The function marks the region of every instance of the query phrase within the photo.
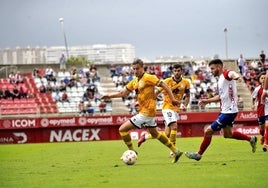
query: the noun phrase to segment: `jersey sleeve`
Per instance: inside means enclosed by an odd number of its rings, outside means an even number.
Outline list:
[[[224,72],[223,70],[223,75],[225,79],[229,81],[232,80],[228,75],[230,71],[231,70],[225,70]]]
[[[186,95],[188,93],[190,93],[190,81],[186,79],[185,78],[186,82],[186,86],[185,91]]]

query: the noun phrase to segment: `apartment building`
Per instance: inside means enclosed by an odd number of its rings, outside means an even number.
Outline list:
[[[119,63],[131,63],[135,57],[135,47],[130,44],[113,44],[109,45],[103,44],[95,44],[97,45],[85,46],[72,46],[67,49],[63,46],[41,47],[27,47],[21,48],[23,47],[10,48],[0,49],[0,64],[10,65],[23,64],[39,64],[54,63],[58,63],[60,58],[62,54],[75,57],[82,56],[86,57],[88,60],[93,62],[97,64],[112,63],[110,62]]]

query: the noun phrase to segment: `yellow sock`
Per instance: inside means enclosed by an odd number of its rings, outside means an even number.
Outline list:
[[[169,138],[171,142],[175,145],[176,143],[177,130],[171,130],[170,137],[171,138]]]
[[[153,139],[152,135],[149,133],[148,134],[147,133],[145,137],[146,141],[148,139]],[[166,133],[161,131],[160,133],[166,135],[164,134]]]
[[[177,148],[173,145],[165,134],[158,133],[157,138],[162,144],[166,145],[169,149],[173,151],[173,152],[177,150]]]
[[[128,132],[119,132],[121,136],[121,138],[122,138],[124,142],[130,150],[134,150],[130,135]]]
[[[151,134],[147,134],[146,139],[147,140],[148,139],[152,139],[152,135]]]

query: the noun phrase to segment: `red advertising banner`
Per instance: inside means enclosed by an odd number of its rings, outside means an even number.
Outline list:
[[[99,116],[77,117],[64,116],[60,117],[51,117],[45,118],[41,117],[37,118],[24,118],[2,119],[0,121],[0,144],[14,144],[44,142],[71,142],[109,140],[117,140],[121,138],[118,132],[118,127],[132,116],[126,115],[119,115],[117,116]],[[208,113],[202,112],[197,112],[195,113],[182,113],[179,115],[178,128],[178,133],[177,137],[184,137],[203,136],[204,128],[207,126],[217,118],[218,114],[217,112]],[[257,122],[257,113],[250,111],[239,112],[236,120],[234,129],[249,135],[255,135],[259,134],[259,128]],[[130,131],[132,139],[138,139],[142,133],[147,130],[144,129]],[[158,114],[156,118],[159,128],[163,130],[164,126],[162,114]]]
[[[73,117],[65,116],[59,117],[37,118],[25,118],[3,119],[0,120],[0,129],[8,129],[43,128],[67,127],[74,126],[105,126],[109,125],[110,126],[115,125],[115,126],[119,125],[128,120],[132,116],[128,115],[118,115],[114,116],[99,116],[77,117]],[[208,112],[210,113],[202,112],[196,112],[191,113],[183,113],[179,114],[179,124],[184,123],[182,124],[193,123],[210,123],[214,121],[218,117],[218,112]],[[257,113],[250,111],[242,111],[244,112],[239,112],[235,122],[240,122],[257,121]],[[157,114],[156,119],[159,125],[163,124],[163,119],[162,114]]]

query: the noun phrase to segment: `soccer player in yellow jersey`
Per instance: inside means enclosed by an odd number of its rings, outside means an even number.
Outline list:
[[[175,163],[178,161],[183,152],[179,151],[174,145],[167,137],[166,135],[160,133],[156,128],[157,127],[155,119],[156,111],[155,90],[155,86],[162,87],[167,93],[173,105],[178,105],[179,107],[180,102],[175,99],[170,88],[162,81],[154,75],[149,74],[145,72],[144,68],[143,61],[137,58],[132,64],[132,68],[135,75],[134,79],[128,83],[124,89],[116,93],[103,95],[101,98],[104,99],[117,98],[127,96],[131,91],[135,91],[137,99],[139,106],[139,113],[135,115],[125,122],[119,127],[119,132],[123,140],[129,149],[135,151],[132,142],[129,131],[136,128],[142,128],[142,126],[146,127],[152,136],[152,137],[157,139],[163,144],[169,148],[174,154],[174,158],[172,162]]]
[[[168,85],[172,92],[176,100],[180,101],[181,103],[180,107],[177,105],[173,105],[167,93],[162,87],[158,87],[158,89],[156,93],[156,96],[163,92],[164,97],[162,109],[162,113],[164,118],[165,124],[165,133],[170,140],[174,145],[176,144],[177,130],[177,123],[179,116],[178,112],[183,111],[185,111],[189,103],[190,99],[190,82],[186,79],[182,77],[183,69],[181,65],[177,64],[175,64],[172,68],[173,76],[165,79],[164,82]],[[139,140],[138,142],[138,146],[139,146],[149,138],[151,138],[151,137],[150,133],[149,135],[143,134]],[[170,156],[172,156],[172,152]]]

